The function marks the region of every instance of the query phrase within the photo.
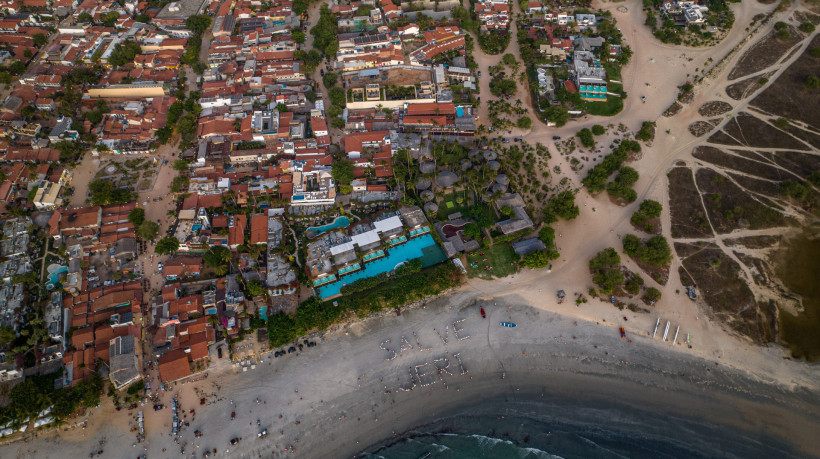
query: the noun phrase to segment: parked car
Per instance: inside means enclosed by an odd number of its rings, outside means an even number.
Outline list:
[[[522,138],[518,137],[514,138],[514,141],[517,142],[521,142],[522,140]]]
[[[324,76],[324,69],[320,69],[320,76]]]
[[[554,141],[561,140],[561,137],[559,136],[553,136],[552,138]]]
[[[481,71],[478,71],[477,74],[478,78],[481,78],[482,74]]]

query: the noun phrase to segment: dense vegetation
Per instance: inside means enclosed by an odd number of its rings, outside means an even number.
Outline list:
[[[671,248],[668,243],[665,237],[661,235],[654,236],[644,242],[639,239],[636,235],[628,234],[623,239],[623,251],[628,255],[654,266],[663,266],[669,264],[672,258]]]
[[[550,223],[557,221],[558,217],[562,218],[566,220],[571,220],[575,218],[579,215],[579,208],[575,203],[575,197],[572,191],[567,190],[551,197],[548,202],[544,210],[543,217],[545,222]]]
[[[44,375],[36,375],[27,377],[23,382],[14,386],[8,393],[8,405],[0,409],[0,424],[5,424],[10,422],[12,427],[22,426],[29,419],[37,419],[39,412],[53,406],[51,416],[60,421],[72,414],[79,407],[90,408],[99,404],[104,381],[102,377],[96,373],[91,375],[87,380],[81,381],[73,387],[61,389],[54,389],[55,381],[62,376],[63,369],[59,369],[55,372]]]
[[[590,169],[587,175],[582,182],[591,193],[599,192],[605,189],[607,180],[610,174],[619,169],[621,165],[628,157],[630,152],[641,152],[641,147],[638,142],[630,140],[623,140],[620,144],[613,152],[606,156],[602,162]]]
[[[647,199],[641,203],[638,210],[634,212],[631,218],[631,223],[636,226],[643,228],[647,221],[656,218],[660,217],[662,210],[662,205],[656,201]],[[654,228],[645,228],[650,232],[654,230]]]
[[[628,202],[634,202],[637,198],[637,194],[634,189],[629,188],[638,180],[639,176],[638,172],[634,169],[628,166],[624,166],[620,168],[615,180],[607,184],[606,191],[613,197]]]
[[[267,326],[268,334],[272,347],[278,347],[284,345],[313,330],[325,330],[338,321],[345,315],[351,312],[360,317],[389,308],[398,308],[410,302],[440,293],[461,283],[462,274],[452,263],[441,263],[441,264],[386,282],[358,292],[357,295],[338,298],[334,301],[324,302],[314,297],[300,304],[296,314],[292,316],[283,313],[279,313],[269,316]]]
[[[606,248],[589,261],[589,267],[590,271],[593,275],[593,282],[600,287],[601,292],[605,294],[612,294],[614,289],[624,284],[624,277],[620,269],[620,257],[614,248]]]
[[[337,37],[338,25],[336,15],[331,12],[327,5],[323,4],[320,9],[320,17],[315,26],[311,28],[310,33],[314,37],[313,47],[322,52],[326,58],[330,58],[335,57],[338,47],[338,41]]]

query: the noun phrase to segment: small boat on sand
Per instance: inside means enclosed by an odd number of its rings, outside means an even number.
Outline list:
[[[482,318],[486,319],[486,313],[483,307],[479,309],[481,310],[480,311]]]
[[[516,324],[511,322],[500,322],[500,326],[508,328],[512,328],[516,327]]]

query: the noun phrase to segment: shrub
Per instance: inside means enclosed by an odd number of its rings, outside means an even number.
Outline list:
[[[617,181],[614,181],[607,184],[606,189],[609,194],[615,198],[623,200],[627,202],[634,202],[637,198],[637,193],[633,189],[626,186]]]
[[[810,76],[806,79],[805,84],[808,88],[815,89],[820,88],[820,78],[816,76],[812,75],[813,76]]]
[[[591,131],[595,136],[599,136],[604,134],[606,129],[602,126],[597,124],[592,126]]]
[[[641,152],[641,147],[639,143],[631,140],[624,140],[613,152],[606,156],[603,161],[588,171],[587,175],[582,182],[584,186],[586,186],[590,193],[595,193],[605,189],[607,180],[610,174],[619,169],[623,161],[627,159],[630,151],[635,152]]]
[[[639,173],[634,169],[628,166],[624,166],[620,168],[615,180],[622,185],[629,186],[633,184],[638,181],[639,177]]]
[[[539,230],[538,237],[548,248],[554,245],[555,234],[555,230],[550,226],[544,226]]]
[[[813,33],[815,29],[815,27],[812,23],[808,22],[804,22],[799,25],[798,29],[802,32],[808,34]]]
[[[787,128],[790,124],[789,120],[785,118],[781,117],[780,117],[775,120],[774,124],[779,128],[783,129]]]
[[[651,141],[654,137],[655,127],[655,123],[647,121],[648,122],[643,122],[641,127],[639,131],[636,135],[636,139],[643,141]]]
[[[550,198],[544,211],[544,220],[549,223],[557,221],[557,216],[567,220],[575,219],[579,214],[579,207],[576,205],[574,200],[575,196],[571,191],[567,190],[556,195]]]
[[[549,264],[549,260],[548,256],[546,252],[541,250],[537,250],[524,255],[524,256],[521,262],[521,266],[526,268],[537,269],[545,268]]]
[[[624,253],[628,255],[633,256],[637,255],[641,247],[641,240],[636,236],[632,234],[626,234],[623,239],[623,249]]]
[[[587,128],[583,128],[575,134],[580,140],[582,145],[587,148],[594,148],[596,144],[591,130]]]
[[[640,290],[640,286],[644,284],[644,280],[639,276],[637,275],[625,283],[625,290],[632,294],[637,294]]]
[[[656,201],[647,199],[641,203],[638,210],[632,215],[631,220],[632,224],[639,226],[643,225],[648,220],[660,217],[662,210],[662,205]]]
[[[660,300],[662,295],[659,290],[653,287],[650,287],[645,290],[643,298],[647,303],[656,302]]]
[[[820,47],[815,47],[810,50],[810,56],[814,58],[820,58]]]

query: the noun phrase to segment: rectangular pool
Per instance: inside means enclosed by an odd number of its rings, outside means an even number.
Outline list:
[[[315,288],[318,298],[323,299],[339,295],[342,287],[361,279],[372,277],[379,274],[392,271],[401,263],[418,258],[422,259],[422,267],[428,267],[446,260],[446,256],[430,234],[426,234],[410,240],[405,244],[388,249],[386,256],[366,263],[363,269],[342,277],[338,281],[319,287]]]

